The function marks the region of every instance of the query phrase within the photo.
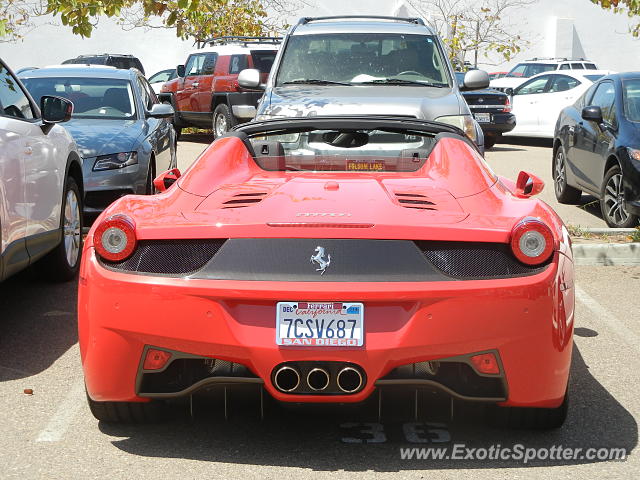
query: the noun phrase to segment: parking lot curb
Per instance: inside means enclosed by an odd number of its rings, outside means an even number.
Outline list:
[[[582,232],[597,235],[603,235],[607,236],[620,235],[632,235],[637,230],[634,228],[581,228]]]
[[[640,243],[631,243],[623,244],[606,243],[602,244],[573,244],[573,251],[574,260],[576,265],[592,265],[611,266],[634,265],[640,265]]]

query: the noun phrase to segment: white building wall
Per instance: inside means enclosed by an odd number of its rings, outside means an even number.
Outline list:
[[[537,4],[524,11],[514,12],[506,20],[514,31],[530,39],[532,45],[510,62],[504,62],[497,58],[484,60],[487,70],[505,70],[518,60],[534,57],[559,56],[570,56],[567,52],[577,53],[584,52],[585,57],[596,62],[601,68],[619,71],[640,70],[640,40],[635,39],[628,33],[629,19],[623,15],[615,15],[601,9],[587,0],[540,0]],[[192,43],[177,39],[173,30],[160,29],[123,31],[113,20],[102,19],[90,39],[82,39],[72,34],[66,26],[44,24],[28,34],[24,40],[15,44],[0,43],[0,56],[15,69],[26,66],[43,66],[58,63],[65,59],[88,53],[130,53],[140,58],[148,74],[183,63],[188,52],[193,48]],[[295,23],[300,16],[321,16],[342,14],[401,15],[411,14],[402,0],[304,0],[310,5],[290,14],[289,23]]]

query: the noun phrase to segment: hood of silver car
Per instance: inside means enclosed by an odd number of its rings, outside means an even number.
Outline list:
[[[326,86],[296,85],[274,88],[266,98],[258,115],[289,117],[297,117],[313,115],[326,116],[347,114],[408,116],[426,120],[433,120],[441,116],[467,113],[465,101],[452,88],[416,87],[412,86],[380,85]]]
[[[133,151],[137,149],[136,142],[142,132],[145,122],[137,120],[104,120],[72,118],[69,122],[62,124],[76,141],[80,153],[83,158],[87,158],[116,153]]]

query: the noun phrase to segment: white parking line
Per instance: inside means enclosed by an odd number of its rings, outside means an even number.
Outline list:
[[[79,409],[82,405],[85,393],[82,378],[76,382],[58,407],[55,413],[48,423],[45,429],[41,431],[36,439],[36,442],[56,442],[61,440],[65,434]]]
[[[575,295],[578,300],[595,314],[595,319],[599,320],[611,329],[615,333],[626,343],[640,353],[640,337],[635,333],[624,325],[625,324],[577,285],[575,287]]]

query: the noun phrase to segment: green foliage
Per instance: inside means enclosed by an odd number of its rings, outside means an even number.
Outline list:
[[[213,36],[230,35],[263,35],[265,28],[263,21],[267,14],[262,0],[39,0],[0,0],[0,39],[9,40],[20,38],[22,29],[31,16],[49,14],[60,18],[61,23],[71,29],[73,33],[85,38],[90,37],[100,16],[115,18],[124,23],[127,13],[132,10],[140,12],[140,16],[133,26],[157,26],[158,19],[162,27],[175,28],[178,38],[202,41]]]
[[[616,13],[620,13],[625,12],[630,17],[640,16],[640,0],[590,0],[591,2],[600,6],[605,9],[614,11]],[[639,24],[633,25],[630,30],[634,37],[640,37],[640,22]]]

